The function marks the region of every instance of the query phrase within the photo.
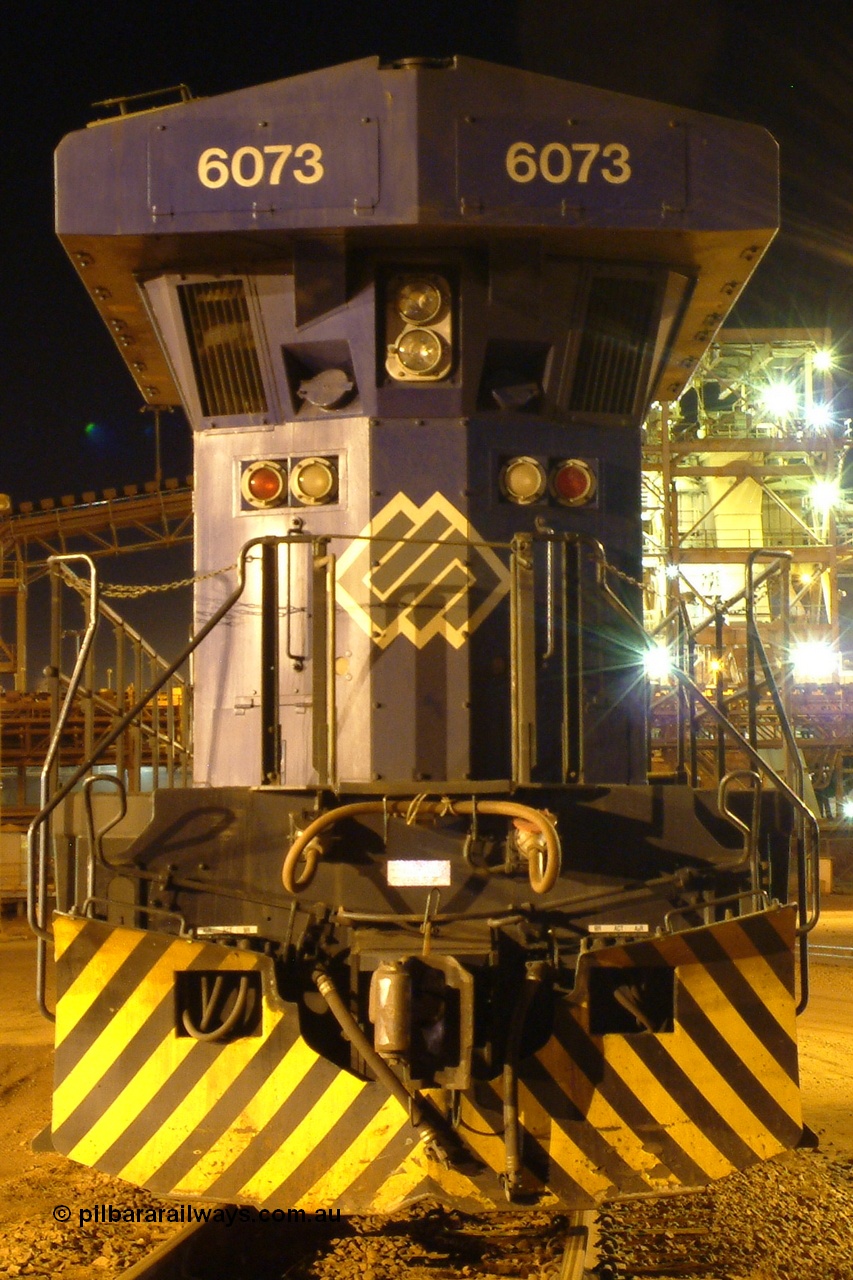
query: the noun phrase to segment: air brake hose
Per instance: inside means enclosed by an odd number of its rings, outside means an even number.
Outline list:
[[[518,1068],[522,1045],[522,1039],[528,1012],[534,997],[542,982],[547,966],[540,962],[533,962],[527,965],[527,973],[520,997],[513,1010],[507,1040],[503,1073],[503,1101],[505,1164],[505,1173],[502,1180],[507,1198],[511,1202],[517,1193],[520,1181],[522,1162],[518,1105]]]
[[[456,1148],[452,1163],[458,1167],[462,1164],[471,1167],[472,1155],[462,1145],[460,1140],[449,1130],[446,1122],[430,1101],[414,1090],[409,1090],[376,1051],[355,1019],[324,969],[318,966],[311,976],[321,996],[338,1023],[343,1034],[370,1068],[381,1085],[398,1100],[407,1112],[411,1123],[425,1144],[428,1155],[446,1166],[452,1162],[448,1147]]]
[[[402,817],[412,823],[423,815],[491,814],[517,819],[533,828],[542,838],[545,854],[545,864],[540,874],[536,868],[536,858],[529,859],[529,874],[531,887],[536,894],[545,894],[554,887],[561,868],[561,849],[559,837],[551,819],[545,812],[512,801],[498,800],[429,800],[420,795],[410,799],[398,799],[362,801],[340,806],[319,815],[297,836],[286,853],[282,869],[283,886],[292,895],[309,884],[315,872],[317,862],[323,851],[321,835],[327,828],[346,818],[372,814]],[[304,855],[305,865],[300,875],[296,876],[296,868]]]

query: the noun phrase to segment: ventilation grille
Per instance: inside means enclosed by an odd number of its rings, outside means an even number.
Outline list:
[[[208,417],[267,413],[267,405],[256,348],[251,328],[244,285],[240,279],[179,286],[180,301],[197,381],[203,416]]]
[[[592,281],[569,408],[576,411],[597,414],[629,415],[634,410],[640,378],[648,346],[651,324],[655,310],[658,287],[655,281],[604,276]]]

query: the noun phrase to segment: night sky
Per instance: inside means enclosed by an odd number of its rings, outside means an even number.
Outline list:
[[[542,0],[525,4],[494,0],[333,4],[323,0],[270,4],[214,0],[121,6],[62,1],[57,5],[31,3],[6,20],[3,62],[3,329],[0,347],[0,489],[17,501],[148,480],[155,473],[151,420],[52,232],[52,153],[61,136],[94,118],[91,102],[185,82],[199,95],[211,95],[361,57],[460,53],[760,123],[773,131],[783,148],[783,230],[742,303],[739,321],[776,326],[832,326],[842,355],[853,350],[853,163],[853,5],[761,0]],[[187,427],[177,413],[163,422],[164,474],[185,476],[191,467]]]

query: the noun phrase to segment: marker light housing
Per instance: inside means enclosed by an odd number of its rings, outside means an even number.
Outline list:
[[[551,477],[551,492],[560,504],[573,507],[587,504],[594,499],[597,487],[596,476],[589,464],[581,459],[572,458],[560,461],[553,470]]]
[[[266,509],[283,505],[287,498],[287,475],[285,469],[277,462],[270,460],[260,460],[250,464],[243,472],[241,479],[241,493],[246,502],[257,508]]]
[[[292,463],[290,477],[290,491],[294,499],[304,505],[314,506],[329,503],[337,496],[338,480],[336,468],[328,459],[320,457],[308,457]]]
[[[540,462],[530,456],[520,456],[511,459],[504,465],[500,477],[501,492],[512,502],[521,505],[527,505],[539,501],[547,490],[547,475],[545,469]]]

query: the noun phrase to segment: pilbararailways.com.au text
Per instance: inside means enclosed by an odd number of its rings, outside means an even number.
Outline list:
[[[341,1217],[341,1210],[323,1209],[307,1212],[303,1209],[256,1209],[246,1206],[208,1207],[182,1204],[170,1206],[140,1206],[118,1207],[107,1203],[77,1209],[77,1220],[80,1227],[92,1224],[143,1223],[161,1223],[190,1224],[210,1222],[231,1226],[238,1222],[267,1221],[300,1223],[309,1220],[337,1219]],[[52,1215],[57,1222],[70,1222],[74,1212],[66,1205],[55,1205]]]

